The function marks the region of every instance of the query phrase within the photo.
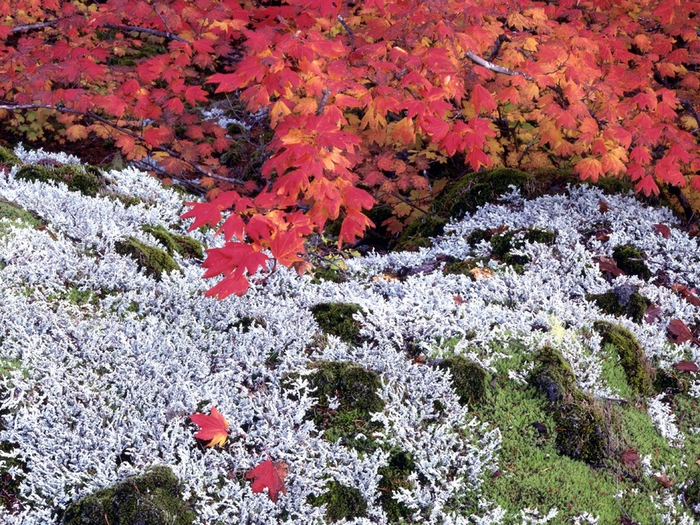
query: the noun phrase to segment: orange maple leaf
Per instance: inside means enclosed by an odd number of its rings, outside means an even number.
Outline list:
[[[217,408],[213,406],[211,410],[211,415],[197,413],[190,415],[190,420],[201,428],[193,437],[205,441],[209,441],[206,446],[211,447],[218,445],[223,447],[228,436],[229,425],[226,419],[218,412]]]
[[[261,493],[266,487],[268,490],[268,495],[273,502],[276,502],[280,492],[287,493],[284,483],[284,479],[287,474],[288,465],[284,462],[278,461],[273,462],[272,460],[268,459],[257,466],[245,474],[245,479],[253,479],[252,488],[253,493]]]

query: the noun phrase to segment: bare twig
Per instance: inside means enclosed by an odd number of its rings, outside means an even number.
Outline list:
[[[679,101],[684,110],[691,114],[695,120],[698,126],[700,126],[700,116],[697,111],[693,104],[689,100],[685,99],[679,99]],[[700,131],[700,127],[691,131],[692,134],[696,134]]]
[[[466,51],[466,56],[474,62],[491,71],[498,73],[514,76],[518,75],[522,76],[526,79],[531,81],[535,80],[527,74],[521,72],[512,70],[506,67],[500,66],[480,57],[474,53],[470,51]]]
[[[337,18],[338,20],[341,24],[348,34],[349,36],[353,37],[355,36],[352,30],[341,15],[338,15]]]
[[[191,42],[170,32],[165,32],[149,28],[145,28],[136,26],[125,26],[109,24],[104,24],[102,27],[115,30],[122,31],[138,32],[145,33],[175,41],[177,41],[190,44]]]
[[[329,90],[324,89],[322,98],[320,102],[317,110],[315,114],[317,116],[321,115],[327,102],[329,94],[332,92]]]
[[[45,27],[49,27],[54,25],[60,20],[58,19],[52,20],[40,23],[19,26],[13,27],[11,30],[12,33],[15,33],[31,31],[37,29],[41,29]]]

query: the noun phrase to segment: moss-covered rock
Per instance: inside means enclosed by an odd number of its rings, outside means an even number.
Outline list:
[[[350,344],[356,344],[360,342],[360,323],[353,318],[354,314],[361,312],[361,307],[355,304],[341,303],[319,303],[310,308],[314,318],[324,332],[338,337],[342,340]]]
[[[544,347],[534,356],[535,366],[528,378],[529,382],[546,395],[554,411],[557,430],[556,444],[561,453],[574,459],[578,459],[594,465],[601,465],[611,455],[611,429],[602,407],[590,396],[584,393],[577,387],[574,374],[569,364],[555,348]]]
[[[635,275],[647,281],[652,275],[650,270],[644,262],[647,256],[645,252],[631,244],[617,245],[613,250],[613,258],[620,269],[630,275]]]
[[[12,221],[14,226],[17,226],[33,228],[39,228],[45,226],[45,222],[31,212],[26,210],[15,204],[0,199],[0,219],[8,219]],[[11,226],[0,224],[0,236],[9,232]]]
[[[343,519],[362,518],[367,517],[367,503],[358,489],[340,484],[336,481],[330,481],[327,486],[327,492],[317,497],[310,497],[309,500],[312,505],[319,506],[326,505],[326,518],[333,522]]]
[[[122,255],[127,255],[136,260],[140,267],[144,268],[147,274],[159,279],[161,278],[163,273],[167,273],[174,270],[180,270],[179,266],[166,251],[146,244],[133,237],[130,237],[124,241],[121,241],[115,244],[115,251]]]
[[[106,187],[106,180],[98,169],[91,166],[72,165],[60,166],[28,165],[21,168],[16,172],[16,177],[23,180],[47,182],[52,181],[65,183],[70,191],[77,191],[87,196],[95,196]]]
[[[203,244],[193,238],[186,235],[175,234],[161,225],[143,225],[142,230],[152,235],[164,245],[169,255],[179,254],[184,257],[202,259],[204,256],[204,248]]]
[[[619,356],[620,364],[624,370],[629,387],[636,393],[640,395],[647,395],[652,392],[653,378],[653,369],[650,365],[641,346],[632,333],[623,327],[606,321],[596,321],[593,328],[601,335],[603,345],[612,345]]]
[[[593,302],[606,314],[621,316],[627,316],[637,323],[641,323],[648,308],[652,304],[649,300],[637,292],[635,287],[626,285],[615,288],[611,291],[601,294],[590,294],[586,295],[586,300]]]
[[[688,373],[670,368],[668,369],[658,369],[655,374],[653,386],[656,391],[660,393],[666,393],[672,396],[683,393],[687,393],[690,388],[693,381],[692,375]]]
[[[194,522],[195,514],[181,499],[179,481],[168,467],[158,466],[151,469],[142,475],[130,478],[112,487],[98,491],[71,504],[65,512],[64,525],[94,525],[106,523],[113,525],[188,525]]]
[[[476,363],[469,360],[462,356],[449,357],[438,362],[437,366],[442,369],[446,369],[450,371],[452,378],[452,382],[461,404],[474,403],[479,403],[485,400],[487,393],[487,389],[490,378],[489,373]]]

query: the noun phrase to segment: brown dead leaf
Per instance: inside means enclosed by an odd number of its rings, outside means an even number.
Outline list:
[[[459,295],[454,295],[453,298],[454,302],[458,305],[461,305],[465,303],[465,300]]]
[[[677,292],[687,301],[696,306],[700,306],[700,298],[696,293],[695,288],[689,289],[687,286],[679,284],[674,284],[672,287],[673,290]]]
[[[489,278],[493,277],[494,274],[493,271],[488,268],[475,268],[469,271],[470,276],[471,275],[472,279],[477,280]]]
[[[627,448],[621,455],[621,459],[623,464],[629,467],[636,466],[640,458],[636,449]]]
[[[674,319],[670,321],[667,329],[668,331],[668,339],[675,343],[681,343],[692,340],[693,336],[689,328],[679,319]]]
[[[609,209],[609,207],[607,203],[601,199],[600,201],[599,199],[599,210],[601,214],[602,214],[606,213]]]
[[[670,478],[668,477],[666,473],[664,473],[660,476],[654,476],[654,477],[660,484],[666,488],[670,488],[673,485],[674,481]]]

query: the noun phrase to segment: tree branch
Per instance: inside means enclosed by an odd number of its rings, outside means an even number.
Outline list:
[[[31,31],[35,29],[39,29],[55,25],[60,19],[56,19],[40,23],[32,24],[20,26],[13,27],[11,30],[12,33],[17,33]]]
[[[531,81],[535,80],[527,74],[517,71],[515,71],[505,67],[497,65],[482,58],[470,51],[466,51],[466,56],[474,62],[491,71],[512,76],[518,75],[522,76],[526,79]]]

